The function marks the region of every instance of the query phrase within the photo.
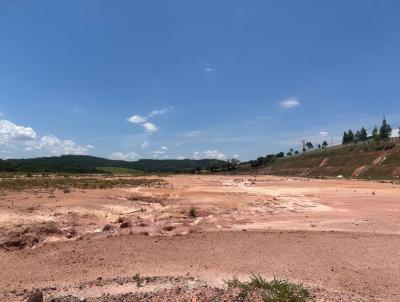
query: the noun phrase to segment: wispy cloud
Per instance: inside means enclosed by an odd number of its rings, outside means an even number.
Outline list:
[[[157,151],[153,151],[153,155],[154,154],[158,155],[165,154],[165,151],[163,150],[155,150]]]
[[[147,149],[149,145],[148,141],[146,141],[141,144],[141,149]]]
[[[170,157],[167,155],[166,154],[166,150],[157,150],[152,152],[152,157],[156,159],[166,159]]]
[[[276,118],[276,116],[268,115],[264,116],[258,116],[254,118],[254,119],[249,122],[246,122],[246,124],[248,123],[252,125],[261,124],[272,120]]]
[[[296,107],[300,105],[300,102],[298,98],[296,97],[292,97],[287,99],[286,99],[279,102],[280,106],[286,109],[290,109]]]
[[[134,161],[137,161],[140,157],[137,153],[133,152],[125,153],[119,152],[115,152],[111,154],[110,158],[116,160]]]
[[[170,112],[174,110],[174,107],[172,106],[167,107],[162,109],[157,110],[153,110],[149,115],[148,113],[148,117],[152,117],[158,115],[162,115]]]
[[[183,136],[187,138],[194,138],[198,137],[202,135],[203,131],[199,130],[193,130],[195,131],[190,131],[184,134]]]
[[[328,134],[328,132],[324,131],[320,131],[319,135],[322,137],[326,137]]]
[[[257,115],[256,120],[271,120],[276,118],[276,116],[268,115],[266,116],[258,116]]]
[[[217,150],[207,150],[202,152],[198,151],[194,152],[192,158],[195,159],[215,159],[224,160],[226,159],[226,155],[222,153]]]
[[[204,68],[204,71],[207,72],[215,72],[216,70],[216,69],[211,67],[208,67]]]

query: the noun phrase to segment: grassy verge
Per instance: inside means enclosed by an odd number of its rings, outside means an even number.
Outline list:
[[[144,172],[142,171],[133,169],[116,167],[97,167],[96,169],[101,172],[107,173],[115,175],[117,174],[126,175],[133,175],[137,176],[144,175]]]
[[[162,179],[153,179],[133,177],[126,177],[122,178],[112,177],[78,177],[76,176],[72,177],[68,176],[64,177],[54,176],[49,177],[47,176],[35,176],[33,177],[24,177],[2,178],[0,180],[0,190],[13,190],[36,189],[46,188],[57,189],[61,189],[65,190],[70,188],[91,189],[103,189],[117,187],[144,186],[162,186],[166,184]]]
[[[273,279],[272,281],[268,281],[257,275],[252,275],[249,282],[243,282],[235,277],[233,279],[226,281],[229,290],[239,290],[239,298],[243,301],[251,301],[254,299],[260,299],[266,302],[305,302],[310,297],[308,290],[300,284],[291,283],[285,280]]]

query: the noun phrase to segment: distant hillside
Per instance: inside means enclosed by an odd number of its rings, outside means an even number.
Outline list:
[[[277,158],[273,161],[256,168],[244,165],[239,168],[237,172],[247,172],[263,174],[294,176],[329,177],[335,177],[339,176],[369,179],[400,179],[400,144],[383,144],[367,143],[369,144],[349,145],[342,147],[320,150],[294,156],[289,156],[282,158]]]
[[[210,168],[211,163],[216,161],[211,159],[193,160],[188,159],[184,160],[160,160],[144,159],[132,162],[117,160],[112,160],[90,156],[68,155],[57,157],[47,157],[27,159],[18,159],[0,160],[0,172],[22,172],[45,173],[53,172],[66,173],[101,173],[115,171],[121,171],[126,172],[138,170],[144,172],[165,172],[169,173],[178,172],[185,172],[197,169],[197,168],[206,169]]]

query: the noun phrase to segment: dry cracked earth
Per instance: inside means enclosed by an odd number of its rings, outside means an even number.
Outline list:
[[[235,276],[245,279],[251,274],[261,275],[269,279],[275,277],[303,284],[311,292],[310,301],[400,301],[400,188],[399,184],[337,179],[324,179],[288,178],[269,176],[164,176],[156,185],[136,186],[106,189],[69,189],[33,188],[20,190],[4,189],[0,192],[0,301],[26,301],[34,288],[43,291],[45,301],[87,301],[92,302],[105,301],[239,301],[237,292],[226,289],[224,281]]]

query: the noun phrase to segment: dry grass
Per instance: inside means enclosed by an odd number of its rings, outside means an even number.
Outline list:
[[[163,186],[167,183],[160,179],[155,179],[132,177],[126,177],[122,178],[114,177],[108,177],[68,176],[62,177],[58,176],[44,177],[39,176],[27,177],[18,177],[12,176],[8,178],[4,177],[0,179],[0,190],[13,190],[36,189],[61,189],[66,193],[70,193],[70,188],[91,189],[104,189],[118,187],[143,186]]]

